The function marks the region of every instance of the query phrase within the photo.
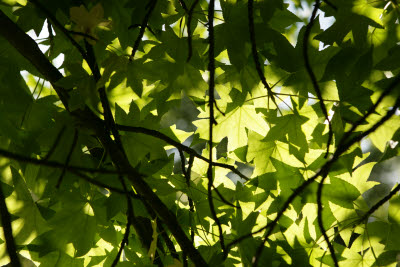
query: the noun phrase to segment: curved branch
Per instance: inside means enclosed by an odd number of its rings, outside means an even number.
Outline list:
[[[77,34],[76,32],[70,31],[64,28],[64,27],[48,9],[37,0],[29,0],[27,1],[31,2],[41,10],[46,16],[46,17],[50,19],[54,26],[56,26],[66,37],[76,49],[77,49],[84,59],[88,62],[87,54],[86,53],[82,47],[71,37],[69,33]]]
[[[321,91],[319,86],[315,75],[310,64],[308,53],[308,42],[311,32],[312,27],[319,7],[320,1],[316,0],[314,8],[309,23],[306,27],[305,32],[303,38],[303,53],[305,65],[306,70],[312,82],[313,87],[319,101],[320,106],[323,114],[328,123],[329,130],[328,135],[327,146],[327,150],[325,156],[326,159],[329,154],[329,148],[332,141],[333,133],[332,125],[322,96]]]
[[[142,22],[140,29],[139,34],[136,40],[135,41],[132,52],[129,58],[129,59],[131,62],[134,58],[137,51],[139,47],[139,45],[142,39],[149,20],[152,12],[156,6],[157,0],[151,0],[151,1],[148,6],[148,10]]]
[[[193,149],[182,144],[176,141],[162,133],[158,131],[141,127],[130,126],[118,124],[116,124],[117,129],[123,131],[145,134],[159,139],[164,141],[169,144],[175,146],[179,150],[181,150],[189,154],[206,162],[211,162],[207,158],[199,154]],[[219,167],[223,168],[228,169],[246,181],[251,180],[235,168],[234,166],[227,164],[215,162],[212,162],[213,166]]]
[[[278,106],[274,97],[274,92],[273,94],[272,89],[267,82],[259,61],[256,44],[255,29],[254,25],[253,4],[254,0],[249,0],[248,3],[248,16],[249,30],[253,60],[259,77],[262,83],[267,90],[270,97],[274,104],[275,104],[277,108]]]
[[[263,227],[258,230],[246,235],[239,237],[227,245],[228,249],[239,243],[244,240],[251,237],[255,234],[260,233],[268,229],[268,231],[264,237],[264,242],[260,245],[263,247],[267,239],[274,229],[277,223],[291,203],[298,195],[321,175],[325,173],[328,173],[333,164],[337,161],[342,154],[354,144],[362,139],[362,138],[371,133],[388,120],[396,113],[396,109],[400,107],[400,98],[398,98],[394,106],[381,120],[376,123],[369,129],[363,133],[355,137],[348,142],[343,144],[338,148],[330,159],[321,167],[319,171],[310,178],[297,187],[285,202],[274,220],[269,224]],[[393,82],[389,87],[396,87],[399,82],[400,84],[400,74],[396,79],[397,83]]]
[[[58,179],[56,186],[56,188],[59,188],[60,186],[66,171],[66,167],[67,167],[69,163],[73,152],[78,140],[78,132],[75,128],[73,140],[69,151],[66,158],[64,165],[64,168],[63,168],[61,173]]]
[[[330,242],[329,238],[323,225],[322,210],[323,212],[322,199],[322,194],[324,182],[328,175],[328,173],[325,173],[322,177],[322,178],[318,186],[317,195],[317,202],[318,208],[317,212],[318,212],[317,218],[318,224],[323,236],[326,243],[331,254],[331,257],[334,263],[335,267],[339,267],[338,262],[333,246]]]

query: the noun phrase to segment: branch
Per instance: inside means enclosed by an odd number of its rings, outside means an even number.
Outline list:
[[[67,155],[64,165],[64,166],[60,175],[58,179],[58,181],[56,185],[56,188],[59,188],[60,186],[66,171],[66,167],[67,167],[69,163],[74,149],[77,143],[78,137],[78,132],[75,128],[73,140],[68,154]]]
[[[182,165],[182,170],[184,170],[184,172],[187,188],[188,186],[188,191],[189,193],[190,188],[191,172],[192,167],[194,162],[194,157],[195,156],[191,155],[190,156],[188,164],[188,169],[186,170],[184,165]],[[192,199],[190,195],[188,193],[189,210],[189,218],[190,232],[191,242],[194,243],[194,232],[192,224],[193,217],[192,216],[194,212],[194,204]],[[188,266],[186,254],[184,252],[183,259],[184,266]],[[182,150],[179,150],[181,154],[181,157],[183,157],[183,153]],[[182,164],[184,164],[184,161],[182,161]]]
[[[127,222],[125,232],[123,238],[121,242],[120,248],[115,259],[114,260],[111,266],[114,267],[118,264],[121,255],[124,248],[127,243],[128,245],[128,240],[130,231],[130,227],[135,217],[134,212],[125,181],[124,181],[122,176],[119,176],[119,180],[126,194],[127,206]],[[141,233],[137,231],[139,235]]]
[[[36,42],[26,34],[11,20],[0,10],[0,25],[2,25],[0,28],[0,35],[10,42],[10,44],[34,66],[53,86],[64,106],[68,109],[68,98],[69,100],[68,92],[62,88],[54,85],[59,79],[63,78],[62,74],[54,67],[42,53],[39,48]]]
[[[66,165],[55,161],[43,160],[38,159],[25,156],[11,152],[6,150],[0,149],[0,155],[4,156],[4,157],[12,159],[23,162],[30,163],[36,165],[40,165],[53,168],[65,169],[72,172],[75,171],[82,171],[91,173],[114,174],[120,174],[120,172],[115,170],[111,170],[102,168],[95,169],[97,168],[91,168],[72,165]]]
[[[194,262],[199,266],[207,266],[207,264],[199,252],[188,239],[185,233],[180,226],[175,215],[171,212],[143,179],[142,175],[137,172],[130,164],[122,152],[109,136],[102,121],[86,106],[84,109],[70,112],[78,124],[85,126],[95,133],[97,137],[108,152],[113,162],[121,171],[121,173],[128,173],[128,178],[137,191],[151,206],[168,227],[182,249],[186,251],[190,258]],[[41,52],[35,42],[27,35],[0,10],[0,35],[9,41],[24,57],[30,61],[45,78],[51,82],[64,106],[68,108],[68,93],[62,88],[54,85],[56,82],[64,76],[53,66]],[[11,155],[6,151],[5,155]],[[31,160],[29,161],[37,162],[37,160]]]
[[[208,70],[210,74],[209,83],[209,110],[210,114],[209,123],[209,164],[207,172],[208,182],[208,200],[211,213],[214,220],[218,227],[219,233],[219,238],[221,247],[224,253],[224,258],[226,258],[228,253],[227,253],[224,240],[222,227],[216,212],[213,201],[212,197],[213,177],[213,126],[216,122],[214,116],[214,106],[215,100],[214,91],[215,87],[214,83],[215,75],[215,62],[214,47],[215,43],[214,36],[214,8],[215,0],[210,0],[208,8],[208,29],[209,35],[208,39],[209,47],[209,59]]]
[[[338,145],[339,148],[343,143],[345,143],[348,138],[352,135],[358,126],[365,122],[368,117],[372,114],[376,112],[376,109],[386,96],[388,96],[396,87],[396,86],[400,84],[400,75],[397,75],[389,85],[383,92],[378,99],[374,105],[370,107],[365,115],[353,124],[351,128],[348,132],[344,133]]]
[[[178,142],[158,131],[141,127],[130,126],[118,124],[115,125],[118,130],[144,134],[149,135],[164,141],[169,144],[175,146],[179,150],[181,150],[189,154],[206,162],[211,162],[207,158],[199,154],[193,149],[182,144]],[[228,169],[239,176],[246,181],[251,180],[235,168],[234,166],[222,163],[212,162],[213,166],[215,166],[223,168]]]
[[[2,188],[0,183],[0,214],[1,222],[5,239],[6,244],[7,252],[10,258],[10,260],[11,266],[16,267],[21,267],[21,265],[17,252],[17,250],[14,238],[12,233],[11,218],[11,217],[6,205],[5,198]]]
[[[138,37],[137,38],[135,41],[132,52],[129,58],[130,62],[131,61],[133,60],[138,49],[142,38],[143,38],[144,33],[148,23],[150,17],[152,12],[156,6],[157,0],[151,0],[150,4],[149,4],[147,13],[146,13],[141,25]]]
[[[192,40],[191,25],[193,12],[199,1],[200,0],[195,0],[192,4],[189,11],[187,12],[188,14],[187,28],[188,40],[188,55],[187,62],[189,62],[192,56]]]
[[[328,175],[328,173],[322,174],[322,178],[318,186],[317,195],[318,214],[317,217],[318,224],[323,236],[326,243],[331,254],[331,257],[334,263],[335,267],[339,267],[338,262],[333,246],[330,242],[329,238],[323,225],[322,210],[323,212],[322,199],[322,193],[324,182]]]
[[[234,208],[241,209],[241,207],[239,206],[237,206],[231,203],[223,197],[223,196],[219,191],[213,184],[212,186],[217,194],[220,198],[220,201]]]
[[[106,92],[104,85],[98,89],[100,100],[102,104],[104,115],[105,125],[108,131],[109,131],[113,134],[115,141],[119,147],[122,152],[126,155],[121,140],[119,133],[116,128],[114,119]],[[87,52],[88,62],[89,66],[92,71],[94,79],[96,83],[100,80],[101,76],[99,69],[92,46],[84,39]]]
[[[320,100],[316,97],[314,97],[308,96],[308,97],[300,95],[285,93],[279,93],[275,92],[273,93],[277,96],[281,95],[284,96],[296,97],[301,98],[311,99]],[[251,98],[245,101],[246,102],[247,102],[258,99],[266,97],[268,97],[268,95],[262,95],[257,97]],[[342,102],[339,100],[323,99],[323,101],[328,102]]]
[[[272,88],[267,84],[266,78],[263,72],[260,64],[258,55],[257,51],[255,33],[254,21],[253,8],[253,0],[249,0],[248,3],[248,16],[249,30],[251,46],[253,59],[259,77],[262,83],[267,90],[270,97],[273,102],[276,106],[278,109],[278,106],[274,97],[274,93],[272,92]]]
[[[56,26],[65,36],[71,43],[80,53],[84,59],[88,62],[87,55],[83,48],[71,37],[69,33],[77,34],[76,32],[70,31],[64,28],[64,27],[48,9],[37,0],[27,0],[31,2],[41,10],[46,16],[46,17],[50,19],[54,26]]]
[[[179,0],[179,2],[186,13],[188,13],[188,9],[184,1],[185,0]]]
[[[229,243],[227,247],[230,249],[232,247],[236,244],[246,239],[251,237],[255,234],[260,233],[265,230],[269,229],[268,230],[261,245],[258,249],[262,249],[266,241],[269,236],[273,231],[277,223],[291,203],[298,195],[321,175],[325,173],[328,173],[333,164],[337,161],[342,154],[354,144],[370,133],[371,133],[388,120],[395,114],[397,108],[400,107],[400,98],[398,98],[392,110],[391,110],[379,121],[373,125],[370,129],[363,133],[355,137],[348,142],[343,144],[335,152],[331,158],[321,167],[319,171],[310,178],[302,183],[299,187],[297,187],[285,202],[284,204],[273,221],[260,229],[251,233],[240,237]],[[400,74],[396,79],[397,83],[393,82],[389,87],[395,87],[400,81]]]
[[[336,11],[339,9],[334,5],[334,4],[329,1],[331,0],[323,0],[323,2],[324,2],[329,6]]]
[[[319,86],[315,75],[310,64],[308,53],[308,41],[311,33],[312,25],[313,27],[315,17],[319,7],[320,1],[316,0],[316,1],[309,23],[306,27],[305,32],[303,38],[303,53],[306,70],[312,82],[314,90],[319,100],[320,106],[324,116],[328,123],[329,130],[327,144],[327,150],[324,158],[327,158],[329,154],[329,150],[333,135],[333,131],[331,122],[324,102],[322,96],[321,91]]]
[[[400,191],[400,184],[398,184],[391,192],[379,201],[374,205],[359,219],[358,220],[360,223],[366,220],[380,207],[385,203],[388,201]]]
[[[61,129],[57,135],[55,140],[49,151],[48,151],[46,155],[43,159],[45,161],[49,159],[50,157],[54,152],[59,143],[64,132],[66,128],[65,124]]]

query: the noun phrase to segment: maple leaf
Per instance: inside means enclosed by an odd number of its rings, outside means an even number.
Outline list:
[[[98,27],[110,28],[111,20],[104,20],[104,10],[101,4],[99,2],[89,11],[82,5],[78,7],[70,7],[70,16],[71,20],[75,23],[74,31],[86,34],[91,36],[96,39],[99,39],[95,32]],[[94,45],[95,41],[94,39],[78,35],[75,40],[82,40],[84,37],[90,44]]]

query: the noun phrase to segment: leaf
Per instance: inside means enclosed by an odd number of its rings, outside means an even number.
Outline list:
[[[89,12],[86,9],[83,5],[76,7],[70,7],[70,16],[71,20],[76,24],[75,31],[87,34],[97,39],[99,38],[95,33],[95,29],[98,27],[109,27],[111,21],[103,19],[104,11],[102,5],[99,3],[93,6]],[[87,41],[94,46],[95,42],[92,38],[85,37],[86,41]],[[83,39],[83,36],[78,35],[75,39]]]
[[[360,196],[360,192],[354,186],[347,182],[339,178],[330,177],[330,184],[324,185],[324,197],[329,201],[346,208],[351,209],[353,208],[353,202]]]
[[[239,147],[246,145],[247,141],[247,134],[246,129],[251,130],[260,134],[265,134],[269,127],[266,122],[261,116],[261,114],[257,114],[253,106],[247,105],[243,105],[245,106],[239,107],[224,115],[218,114],[216,117],[217,125],[213,127],[214,135],[213,142],[220,142],[224,137],[228,137],[228,151],[232,151]],[[198,120],[193,123],[198,127],[198,132],[201,138],[208,140],[208,122],[204,120]]]

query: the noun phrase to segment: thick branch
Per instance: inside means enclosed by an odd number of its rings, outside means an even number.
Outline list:
[[[210,114],[209,123],[209,164],[207,172],[208,182],[208,199],[209,205],[213,220],[214,220],[218,227],[219,233],[219,238],[221,247],[224,253],[224,257],[227,256],[225,244],[222,227],[219,219],[215,209],[212,197],[213,177],[213,126],[216,122],[214,116],[214,108],[215,98],[214,94],[215,64],[214,46],[215,42],[214,37],[214,6],[215,2],[214,0],[210,0],[208,10],[208,29],[209,35],[208,39],[209,47],[209,59],[208,70],[210,74],[209,83],[209,110]]]
[[[77,121],[79,123],[89,128],[94,132],[110,155],[112,160],[121,171],[123,173],[129,173],[128,178],[137,191],[152,207],[167,226],[181,247],[198,266],[207,266],[206,262],[190,241],[180,226],[175,216],[158,197],[142,178],[142,177],[130,164],[123,153],[112,140],[106,131],[104,123],[87,107],[83,110],[76,111],[71,113]],[[34,65],[43,76],[51,82],[65,107],[68,107],[68,95],[64,89],[55,86],[56,82],[64,76],[51,64],[41,52],[35,42],[28,36],[0,10],[0,34],[4,37],[26,58]]]
[[[0,10],[0,35],[10,42],[13,47],[29,61],[33,64],[38,71],[52,84],[64,106],[68,109],[68,101],[69,97],[67,92],[63,89],[57,86],[54,86],[57,81],[63,77],[61,73],[52,65],[42,53],[39,48],[35,41],[26,34],[10,19]]]
[[[21,265],[18,256],[15,241],[12,233],[11,218],[11,217],[7,208],[3,191],[0,183],[0,212],[1,222],[5,238],[7,251],[10,258],[11,264],[11,266],[18,267],[22,266]]]

